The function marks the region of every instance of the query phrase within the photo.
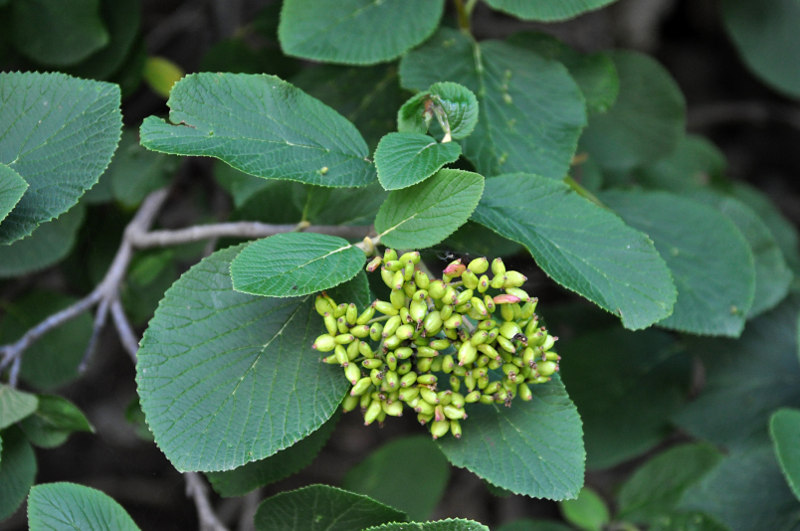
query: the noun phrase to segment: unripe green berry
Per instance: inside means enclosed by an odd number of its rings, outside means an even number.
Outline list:
[[[434,280],[429,283],[428,289],[428,293],[431,298],[435,300],[439,300],[443,298],[443,297],[446,292],[447,287],[442,280]]]
[[[419,373],[429,372],[434,358],[418,358],[416,368]]]
[[[462,273],[461,278],[464,286],[470,290],[474,290],[478,288],[479,280],[477,275],[471,271],[467,270]]]
[[[427,290],[430,284],[430,280],[428,276],[424,271],[417,269],[414,275],[414,281],[417,286],[421,289]]]
[[[423,399],[422,398],[422,389],[426,388],[420,388],[420,399],[413,408],[417,413],[421,413],[432,417],[435,411],[435,405]]]
[[[395,274],[391,270],[386,267],[381,267],[380,272],[381,278],[385,285],[391,288],[393,279]]]
[[[506,321],[501,324],[499,332],[500,332],[500,335],[510,340],[515,338],[518,334],[522,334],[519,326],[516,322],[512,321]]]
[[[550,361],[543,361],[536,364],[536,371],[540,374],[538,375],[546,377],[550,376],[559,370],[558,364],[554,362]]]
[[[520,383],[517,388],[517,393],[520,398],[524,401],[528,401],[532,400],[533,396],[532,392],[529,386],[525,383]]]
[[[490,286],[490,280],[488,276],[484,274],[479,277],[477,289],[478,293],[482,294],[486,292]]]
[[[410,339],[415,333],[415,327],[410,324],[404,324],[399,326],[395,332],[395,335],[401,339],[404,340]]]
[[[393,289],[390,293],[390,302],[395,308],[400,309],[405,307],[406,301],[406,297],[405,293],[401,290]]]
[[[457,407],[451,404],[443,407],[445,417],[448,419],[453,419],[457,420],[464,419],[468,416],[467,415],[463,408]]]
[[[403,403],[400,401],[396,401],[392,402],[382,402],[381,404],[382,408],[386,415],[397,417],[401,417],[403,409]]]
[[[452,434],[456,439],[460,439],[462,435],[462,429],[459,421],[454,419],[449,421],[450,426],[450,430]]]
[[[433,439],[437,439],[447,434],[450,428],[450,422],[446,420],[440,421],[433,421],[431,424],[431,434]]]
[[[317,350],[320,352],[328,352],[334,349],[336,342],[334,336],[327,334],[322,335],[318,336],[312,345],[312,348]]]
[[[428,308],[427,303],[423,300],[412,300],[409,306],[409,314],[413,321],[418,323],[423,321],[428,313]]]
[[[366,359],[361,362],[362,366],[369,370],[376,369],[380,369],[384,364],[383,360],[376,358],[371,359]]]
[[[356,382],[353,386],[350,392],[350,396],[359,396],[363,394],[372,388],[373,384],[372,380],[368,377],[363,377]]]
[[[342,409],[344,413],[354,410],[359,404],[359,397],[355,396],[347,395],[342,403]]]
[[[385,261],[396,260],[398,259],[398,255],[395,249],[390,248],[386,248],[384,252],[383,259]]]
[[[517,297],[522,301],[527,301],[531,299],[527,292],[519,288],[509,287],[504,289],[506,293]]]
[[[493,260],[491,264],[491,269],[494,276],[501,276],[501,277],[505,274],[506,270],[505,266],[501,258],[498,257]]]
[[[522,286],[527,280],[526,276],[516,271],[507,271],[504,276],[503,288],[518,288]]]
[[[350,329],[350,333],[357,338],[362,339],[368,337],[370,332],[370,326],[365,324],[363,325],[356,325]]]
[[[467,267],[471,272],[475,274],[480,275],[484,273],[488,270],[489,266],[489,260],[485,257],[480,257],[474,259],[469,263]]]
[[[416,383],[423,385],[435,385],[437,382],[437,378],[435,374],[427,373],[425,374],[421,374],[416,377]]]
[[[389,302],[387,301],[377,300],[372,303],[373,307],[379,312],[385,315],[393,316],[398,314],[398,309]]]
[[[344,370],[345,376],[350,383],[354,385],[362,378],[361,369],[355,364],[349,364]]]
[[[503,336],[501,335],[496,338],[496,340],[498,345],[504,350],[512,354],[516,352],[516,349],[512,342]]]
[[[383,324],[379,322],[374,322],[370,327],[369,335],[370,339],[374,341],[378,341],[382,338]]]
[[[401,388],[398,395],[399,399],[407,403],[415,398],[419,395],[419,389],[415,386],[410,386],[406,388]]]
[[[448,319],[443,322],[443,327],[453,329],[461,326],[462,322],[462,316],[459,314],[452,314]]]
[[[322,295],[317,295],[315,299],[315,309],[319,315],[324,316],[327,314],[332,315],[334,311],[334,306]]]
[[[466,403],[473,403],[478,402],[481,396],[481,391],[480,391],[476,389],[470,392],[466,395],[465,395],[464,399]]]
[[[451,317],[454,311],[454,307],[452,305],[446,304],[445,304],[438,310],[442,321],[444,321],[450,317]]]
[[[369,425],[373,423],[378,417],[382,410],[381,401],[379,400],[373,400],[369,405],[364,415],[364,426]]]

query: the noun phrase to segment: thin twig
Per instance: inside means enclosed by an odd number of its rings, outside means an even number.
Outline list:
[[[108,298],[104,297],[99,302],[95,317],[92,333],[83,357],[78,367],[78,373],[84,373],[88,365],[88,363],[95,350],[100,335],[105,325],[108,314],[109,306],[109,302]]]
[[[111,303],[111,313],[122,345],[129,354],[134,364],[136,363],[138,348],[138,341],[131,325],[125,313],[119,297]]]
[[[186,495],[192,498],[195,504],[197,511],[199,523],[199,528],[203,531],[228,531],[226,527],[219,520],[214,512],[208,497],[208,489],[205,483],[197,473],[193,472],[185,472],[184,476],[186,483]]]
[[[788,105],[778,105],[757,101],[740,101],[738,102],[726,102],[701,105],[690,108],[688,116],[688,128],[696,130],[736,122],[763,124],[771,122],[782,123],[796,129],[800,130],[800,107]]]

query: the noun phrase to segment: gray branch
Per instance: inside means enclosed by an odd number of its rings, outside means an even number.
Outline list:
[[[185,472],[184,477],[186,484],[186,494],[193,499],[196,507],[201,531],[228,531],[216,515],[208,498],[208,489],[200,475],[194,472]]]

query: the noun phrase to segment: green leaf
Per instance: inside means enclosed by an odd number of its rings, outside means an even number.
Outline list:
[[[216,252],[190,269],[167,291],[142,339],[137,365],[137,382],[141,405],[157,444],[178,470],[220,471],[233,469],[246,463],[262,459],[290,446],[319,428],[335,411],[349,384],[333,367],[319,363],[319,356],[310,346],[322,328],[310,297],[281,299],[252,296],[233,291],[229,273],[230,263],[242,248],[238,246]]]
[[[2,431],[2,455],[0,459],[0,522],[13,514],[25,499],[35,479],[37,468],[36,458],[33,449],[22,434],[16,429]]]
[[[288,55],[324,62],[355,64],[372,64],[392,60],[427,39],[437,28],[443,12],[444,0],[389,0],[377,2],[370,0],[286,0],[283,4],[278,31],[278,37],[284,52]]]
[[[668,515],[664,515],[656,519],[653,524],[649,527],[649,531],[730,531],[729,527],[722,524],[702,512],[690,511],[677,511]]]
[[[260,487],[270,484],[285,478],[297,472],[310,465],[332,434],[337,424],[338,415],[328,420],[323,426],[304,439],[289,447],[265,459],[246,464],[233,470],[221,472],[213,472],[206,474],[214,490],[223,497],[241,496]]]
[[[650,240],[643,234],[625,225],[618,217],[575,193],[565,183],[530,174],[511,174],[488,179],[485,193],[472,219],[505,237],[523,244],[543,270],[556,282],[588,299],[604,309],[620,317],[625,327],[631,329],[644,328],[669,315],[675,300],[675,290],[667,267]]]
[[[231,264],[231,276],[235,290],[243,293],[276,297],[292,297],[311,294],[336,286],[353,278],[364,267],[365,256],[363,251],[341,238],[322,234],[294,232],[274,235],[248,244]]]
[[[328,225],[372,225],[379,209],[388,196],[387,192],[377,183],[362,188],[354,189],[333,189],[317,187],[308,190],[307,204],[312,206],[307,213],[309,222],[313,224]],[[341,208],[341,205],[348,205],[348,208]]]
[[[0,224],[5,219],[22,197],[28,187],[27,183],[15,170],[4,164],[0,164]]]
[[[435,106],[441,109],[445,116],[450,130],[450,134],[453,139],[463,139],[470,135],[477,124],[479,116],[479,108],[477,99],[474,93],[460,84],[452,82],[433,83],[427,92]]]
[[[583,485],[585,453],[582,438],[581,421],[560,380],[556,379],[549,383],[533,386],[533,401],[516,404],[509,408],[485,404],[468,409],[470,419],[460,440],[446,437],[436,442],[453,465],[465,468],[491,483],[516,493],[533,497],[560,500],[576,497]]]
[[[425,181],[408,188],[391,192],[379,210],[375,220],[375,227],[384,245],[404,249],[418,249],[428,247],[439,243],[465,223],[474,210],[484,190],[484,178],[476,173],[452,169],[442,169]]]
[[[553,36],[544,33],[534,32],[524,32],[510,36],[509,42],[530,50],[545,58],[555,60],[564,64],[578,85],[585,98],[587,110],[590,114],[607,112],[616,101],[619,91],[619,80],[614,62],[608,53],[600,52],[588,54],[579,52],[561,42]]]
[[[685,124],[685,101],[678,85],[664,68],[649,56],[634,51],[615,51],[609,52],[615,64],[619,78],[619,94],[616,102],[607,113],[592,115],[581,139],[581,146],[601,167],[616,170],[626,170],[653,161],[669,154],[675,149],[684,132]]]
[[[30,531],[57,529],[79,529],[83,531],[98,530],[132,531],[140,529],[120,504],[107,495],[96,489],[72,483],[61,482],[36,485],[31,490],[28,499],[28,521]]]
[[[725,170],[726,162],[724,155],[713,144],[703,137],[695,135],[686,135],[678,143],[673,152],[655,162],[641,167],[635,170],[635,181],[648,188],[654,188],[679,193],[706,187],[713,181],[720,179]]]
[[[7,427],[34,413],[36,410],[38,402],[36,395],[18,390],[8,385],[0,384],[0,430]]]
[[[461,518],[449,518],[444,520],[419,522],[393,522],[367,528],[365,531],[489,531],[488,527],[478,522]]]
[[[587,455],[587,465],[590,469],[610,467],[646,452],[664,439],[671,432],[669,418],[685,403],[690,380],[690,358],[678,352],[674,341],[668,334],[654,330],[633,333],[616,328],[607,328],[577,336],[560,347],[562,376],[582,418]]]
[[[237,169],[258,177],[284,179],[335,187],[363,186],[374,180],[374,166],[367,160],[368,152],[366,144],[353,124],[329,107],[279,78],[267,75],[201,73],[188,75],[174,85],[168,101],[171,124],[152,116],[145,119],[140,129],[142,145],[151,150],[174,154],[208,156],[220,159]]]
[[[800,299],[794,294],[774,309],[749,322],[740,340],[697,338],[688,343],[689,352],[701,357],[705,368],[705,384],[702,393],[674,417],[677,423],[692,435],[731,448],[747,448],[754,445],[768,442],[767,427],[770,415],[779,407],[800,407],[800,366],[798,362],[798,314]]]
[[[614,2],[616,0],[564,0],[557,2],[551,2],[539,0],[485,0],[493,8],[515,16],[524,20],[555,21],[570,19],[587,12],[599,9]]]
[[[647,234],[652,240],[669,267],[678,291],[678,297],[672,315],[658,323],[664,327],[689,333],[737,337],[741,333],[749,310],[753,302],[755,283],[754,259],[746,240],[734,224],[722,214],[709,206],[666,192],[611,191],[600,194],[600,199],[624,219],[627,224]],[[715,234],[713,238],[706,237],[711,233]]]
[[[408,520],[405,514],[368,497],[326,485],[313,485],[292,491],[284,491],[263,501],[259,506],[255,516],[255,526],[258,530],[281,531],[351,531],[355,529],[362,529],[387,522]]]
[[[94,432],[93,428],[79,408],[69,401],[61,397],[53,395],[38,395],[38,405],[34,414],[27,417],[20,422],[20,427],[30,442],[37,446],[45,448],[53,448],[61,445],[67,440],[70,434],[77,431]]]
[[[74,246],[79,230],[83,223],[85,211],[84,207],[79,204],[57,218],[42,224],[33,234],[4,248],[0,257],[0,278],[11,277],[44,269],[60,261],[67,256]]]
[[[74,64],[107,45],[109,41],[109,35],[99,15],[99,0],[72,0],[67,10],[61,0],[28,0],[12,3],[10,13],[11,41],[20,52],[37,62],[45,65],[64,66]]]
[[[23,380],[38,389],[49,390],[58,387],[78,377],[77,368],[85,353],[93,326],[92,318],[85,313],[47,332],[26,350],[22,360],[20,375]],[[0,325],[0,345],[13,342],[20,338],[25,331],[31,328],[49,316],[76,302],[76,298],[52,291],[32,291],[4,308],[4,315]]]
[[[683,510],[695,510],[708,515],[735,531],[787,530],[796,529],[800,516],[800,506],[788,487],[777,463],[771,445],[766,444],[732,452],[714,469],[699,482],[685,492],[679,506]]]
[[[770,434],[781,469],[795,496],[800,500],[800,410],[784,408],[774,412],[770,419]]]
[[[753,302],[747,314],[748,320],[774,307],[787,295],[793,276],[774,237],[768,227],[752,209],[737,199],[707,190],[697,190],[689,197],[713,206],[735,224],[746,240],[749,246],[754,259],[755,287]]]
[[[800,97],[800,72],[795,68],[786,66],[800,59],[800,39],[796,31],[800,23],[800,4],[795,0],[775,0],[768,2],[750,2],[746,0],[723,0],[721,4],[722,18],[727,31],[747,67],[758,77],[773,88],[789,96]]]
[[[27,236],[40,224],[56,217],[70,209],[86,191],[96,183],[110,161],[118,142],[121,128],[120,97],[119,87],[113,84],[79,79],[56,73],[0,73],[0,163],[8,165],[25,179],[29,187],[15,208],[0,225],[0,243],[7,244]]]
[[[610,515],[609,510],[604,500],[595,491],[588,487],[584,486],[576,499],[563,501],[559,504],[565,519],[573,525],[581,529],[589,531],[600,531],[610,520]]]
[[[485,41],[478,43],[456,30],[443,28],[426,44],[404,56],[400,64],[401,86],[414,90],[427,90],[430,85],[443,80],[456,82],[466,87],[478,96],[480,115],[475,131],[462,143],[464,155],[473,162],[478,172],[487,176],[516,171],[528,171],[559,180],[568,172],[581,130],[586,124],[585,102],[578,87],[562,64],[549,60],[522,48],[498,41]]]
[[[676,445],[644,463],[622,486],[618,496],[618,518],[622,520],[654,525],[666,515],[672,514],[684,492],[703,477],[720,462],[723,457],[721,453],[713,447],[704,443]]]
[[[391,441],[374,451],[347,473],[341,485],[346,489],[366,495],[404,511],[408,514],[409,518],[422,521],[429,517],[438,504],[446,488],[450,473],[448,461],[429,436],[410,436]],[[409,456],[405,459],[399,459],[398,456]]]
[[[440,143],[425,134],[399,132],[386,134],[378,145],[375,154],[375,164],[377,168],[378,178],[384,189],[391,190],[406,188],[423,181],[435,173],[446,164],[456,161],[462,152],[460,146],[455,142]]]
[[[139,143],[138,131],[131,129],[125,129],[122,134],[119,148],[104,177],[110,180],[113,197],[123,205],[130,208],[137,205],[151,192],[168,184],[170,175],[177,169],[178,159],[144,149]],[[247,175],[249,179],[259,182],[263,181]]]
[[[567,526],[559,522],[552,520],[536,520],[525,518],[503,524],[497,528],[497,531],[571,531],[572,527]]]

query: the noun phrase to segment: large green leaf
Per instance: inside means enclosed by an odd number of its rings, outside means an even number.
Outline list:
[[[706,190],[696,190],[690,197],[713,206],[733,222],[745,238],[749,246],[754,259],[755,287],[753,301],[746,318],[750,319],[776,306],[787,294],[794,275],[787,265],[779,246],[769,228],[753,210],[742,202],[732,197]]]
[[[481,114],[475,130],[462,144],[465,156],[473,162],[480,173],[487,176],[516,171],[529,171],[548,177],[560,179],[567,173],[582,129],[586,124],[585,102],[580,90],[563,65],[511,44],[495,41],[476,42],[464,34],[444,27],[426,44],[404,56],[400,65],[401,84],[407,89],[427,90],[430,85],[439,81],[452,81],[464,85],[477,95]]]
[[[616,67],[619,78],[619,93],[615,104],[607,113],[591,115],[588,127],[581,138],[581,148],[588,151],[589,156],[603,167],[615,170],[626,170],[655,160],[669,154],[674,149],[684,133],[685,123],[685,101],[679,87],[666,70],[651,57],[634,51],[615,51],[610,53]]]
[[[369,496],[406,512],[411,519],[421,521],[427,519],[438,504],[446,488],[451,470],[447,460],[429,436],[411,436],[393,440],[374,451],[346,474],[341,485],[346,489]],[[408,459],[398,459],[398,456],[408,456]]]
[[[465,223],[474,210],[484,190],[484,180],[482,176],[472,172],[450,169],[442,169],[429,179],[414,186],[391,192],[379,210],[375,220],[375,228],[379,235],[382,243],[388,246],[400,248],[425,248],[439,243]]]
[[[561,348],[561,373],[582,418],[587,455],[587,467],[592,468],[607,468],[646,452],[660,442],[670,433],[669,419],[685,402],[690,380],[690,359],[679,353],[672,338],[667,333],[651,330],[634,333],[612,328],[581,335],[565,343]]]
[[[770,433],[781,469],[789,485],[797,498],[800,499],[800,410],[784,408],[775,412],[770,419]]]
[[[106,45],[109,40],[109,35],[100,17],[99,8],[99,0],[71,0],[67,9],[62,0],[26,0],[12,2],[10,13],[10,38],[16,48],[26,56],[44,65],[64,66],[73,64],[85,58]]]
[[[141,405],[156,442],[174,466],[180,470],[218,471],[231,469],[269,456],[295,443],[320,427],[335,411],[348,386],[337,369],[319,362],[319,354],[310,347],[321,328],[311,297],[280,299],[253,296],[233,291],[229,273],[230,263],[241,250],[239,246],[219,251],[194,266],[167,291],[144,335],[138,355],[137,380]]]
[[[378,178],[384,189],[391,190],[406,188],[422,181],[434,174],[444,165],[456,161],[461,153],[460,145],[454,142],[440,143],[429,136],[417,133],[400,132],[386,134],[378,145],[375,154],[375,164],[377,168]]]
[[[375,167],[367,160],[368,152],[366,144],[353,124],[329,107],[290,84],[274,76],[241,74],[201,73],[188,75],[174,85],[168,101],[171,124],[152,116],[145,119],[140,129],[142,145],[151,150],[174,154],[208,156],[217,158],[242,171],[259,177],[284,179],[335,187],[364,186],[375,179]]]
[[[28,522],[30,531],[41,531],[55,529],[79,529],[83,531],[103,531],[111,529],[118,531],[138,531],[139,528],[121,505],[104,493],[93,488],[72,483],[63,482],[42,484],[33,487],[28,498]]]
[[[700,481],[685,492],[679,505],[680,509],[700,511],[718,520],[733,531],[796,530],[800,521],[800,505],[788,487],[777,463],[771,446],[767,443],[730,453],[723,461]]]
[[[685,491],[700,480],[719,463],[724,456],[713,447],[704,443],[696,443],[677,446],[669,449],[646,462],[623,484],[618,496],[618,519],[646,524],[654,524],[673,512]]]
[[[800,21],[800,3],[796,0],[772,0],[768,2],[754,2],[746,0],[723,0],[721,4],[722,18],[728,32],[745,63],[753,73],[769,85],[783,93],[796,98],[800,97],[800,70],[791,66],[800,60],[800,36],[797,31]]]
[[[690,333],[736,337],[741,333],[754,297],[755,283],[754,259],[749,246],[742,234],[732,222],[717,210],[698,202],[665,192],[621,191],[610,191],[601,194],[601,200],[623,218],[627,224],[640,230],[650,237],[669,267],[678,291],[678,297],[672,315],[658,323],[664,327]]]
[[[610,517],[610,513],[608,507],[602,497],[594,490],[585,485],[576,499],[563,501],[559,503],[563,517],[577,528],[588,531],[599,531],[603,529],[605,525],[609,523]]]
[[[91,315],[84,313],[58,327],[51,329],[27,349],[23,357],[20,375],[24,381],[38,389],[49,390],[62,385],[78,377],[77,369],[85,353],[93,327]],[[24,332],[54,313],[63,309],[77,301],[77,299],[57,292],[45,291],[32,291],[3,308],[4,315],[0,324],[0,344],[6,344],[18,340]]]
[[[488,527],[478,522],[460,518],[449,518],[444,520],[417,522],[393,522],[368,528],[363,531],[489,531]]]
[[[241,496],[256,489],[287,477],[301,470],[312,462],[328,440],[337,424],[339,415],[335,415],[312,434],[293,445],[265,459],[246,464],[233,470],[220,472],[210,472],[207,476],[215,491],[222,496],[226,497]]]
[[[292,297],[311,294],[336,286],[353,278],[364,267],[365,253],[342,238],[320,234],[295,232],[274,235],[248,244],[232,262],[230,271],[234,289],[239,292],[274,297]]]
[[[568,46],[549,34],[534,32],[524,32],[510,36],[509,42],[530,50],[548,59],[552,59],[563,63],[580,88],[586,101],[587,110],[590,114],[607,112],[612,107],[616,100],[619,92],[619,81],[614,63],[609,54],[604,52],[590,53],[582,53]]]
[[[8,385],[0,384],[0,429],[6,428],[32,414],[36,410],[38,402],[36,395],[18,390]]]
[[[533,390],[533,400],[529,402],[515,403],[509,408],[492,405],[478,405],[469,409],[469,422],[465,424],[461,439],[443,438],[436,442],[453,465],[465,468],[491,483],[515,493],[540,498],[559,500],[576,497],[583,485],[585,454],[582,437],[581,421],[560,380],[555,378],[551,383],[536,385]]]
[[[572,531],[573,528],[554,520],[535,520],[527,518],[523,518],[509,522],[497,527],[497,531]]]
[[[292,491],[285,491],[266,499],[260,504],[255,516],[255,529],[269,531],[348,531],[362,529],[387,522],[408,520],[405,514],[366,496],[326,485],[313,485]]]
[[[550,21],[556,21],[570,19],[589,11],[597,10],[617,0],[564,0],[556,2],[545,0],[485,0],[488,4],[494,8],[525,20]]]
[[[635,182],[649,188],[660,189],[678,193],[707,187],[711,182],[720,178],[724,173],[726,162],[724,155],[713,144],[703,137],[694,135],[686,135],[678,143],[675,149],[668,155],[652,163],[636,169],[634,175]]]
[[[325,62],[356,64],[371,64],[392,60],[428,38],[438,26],[444,8],[444,0],[285,0],[282,8],[278,36],[284,52],[289,55]]]
[[[21,198],[28,187],[27,183],[15,170],[4,164],[0,164],[0,223],[4,220]]]
[[[78,431],[93,432],[93,428],[79,408],[69,401],[59,396],[51,395],[38,395],[38,403],[37,410],[31,415],[20,421],[20,427],[30,442],[37,446],[47,448],[57,447],[66,441],[71,433]]]
[[[2,431],[2,456],[0,456],[0,521],[4,520],[15,512],[27,495],[34,481],[37,469],[36,457],[33,450],[22,434],[16,429]]]
[[[44,223],[31,235],[4,248],[0,257],[0,278],[11,277],[44,269],[60,261],[67,256],[74,246],[77,235],[84,219],[85,208],[80,204],[72,208],[66,213],[53,220]]]
[[[485,193],[472,218],[505,237],[523,244],[533,256],[539,266],[555,281],[621,318],[625,328],[637,329],[646,327],[670,315],[675,299],[675,290],[667,267],[650,240],[643,234],[626,226],[620,218],[575,193],[564,183],[529,174],[510,174],[486,180]]]
[[[110,161],[119,140],[121,128],[120,93],[118,86],[108,83],[79,79],[57,73],[0,73],[0,163],[8,165],[26,180],[29,187],[15,208],[0,225],[0,243],[7,244],[28,235],[40,224],[56,217],[70,209],[86,191],[96,183]]]
[[[800,368],[797,350],[797,323],[800,298],[794,294],[776,308],[751,321],[738,341],[726,339],[695,339],[689,345],[689,350],[701,357],[705,367],[705,386],[699,397],[675,416],[678,424],[692,435],[732,448],[741,448],[768,442],[767,428],[769,416],[779,407],[800,407]]]

